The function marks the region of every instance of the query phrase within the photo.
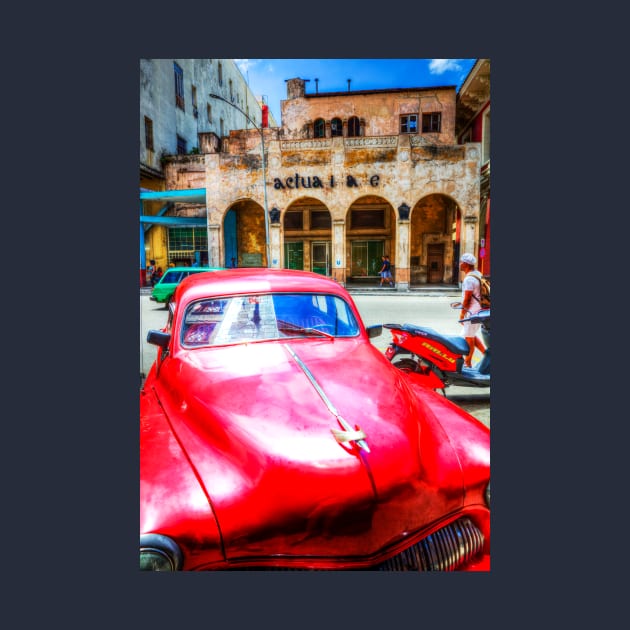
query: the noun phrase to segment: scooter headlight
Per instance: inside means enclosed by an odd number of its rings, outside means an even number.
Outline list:
[[[486,487],[484,495],[487,506],[490,508],[490,498],[491,494],[490,487],[490,481],[489,481]]]

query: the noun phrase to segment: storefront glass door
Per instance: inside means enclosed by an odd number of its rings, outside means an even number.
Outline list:
[[[331,241],[327,241],[325,242],[312,242],[311,259],[311,267],[313,272],[330,277],[331,270],[330,257]]]
[[[384,241],[352,241],[351,246],[351,276],[356,277],[377,277],[382,266],[382,257],[384,253]]]
[[[304,265],[303,242],[299,242],[286,242],[284,245],[285,262],[284,267],[288,269],[304,270]]]

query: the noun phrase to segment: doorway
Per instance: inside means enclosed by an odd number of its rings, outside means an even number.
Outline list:
[[[236,210],[232,208],[226,214],[224,220],[224,249],[225,255],[224,266],[228,268],[236,267],[238,263],[237,223]]]
[[[378,277],[382,264],[382,257],[384,253],[384,241],[352,241],[351,246],[351,277],[355,278],[364,277]]]
[[[331,270],[330,257],[331,241],[326,241],[324,242],[313,242],[311,252],[311,267],[313,272],[330,277]]]
[[[427,247],[427,283],[443,283],[444,265],[444,244],[429,244]]]
[[[285,242],[284,246],[285,262],[285,268],[290,269],[304,270],[303,241],[298,242]]]

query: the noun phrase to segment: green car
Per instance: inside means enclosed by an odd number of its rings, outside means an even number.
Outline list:
[[[186,277],[191,274],[212,271],[217,271],[223,268],[219,267],[171,267],[166,271],[155,285],[152,292],[150,299],[159,303],[163,303],[168,306],[178,284]]]

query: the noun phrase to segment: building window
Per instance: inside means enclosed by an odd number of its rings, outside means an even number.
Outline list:
[[[371,209],[367,210],[351,210],[351,229],[372,229],[377,228],[382,230],[385,226],[385,213],[384,209]]]
[[[333,118],[331,121],[331,136],[342,136],[342,122],[340,118]]]
[[[146,149],[152,151],[154,150],[153,129],[153,124],[151,119],[145,116],[144,118],[145,132],[145,141]]]
[[[348,119],[348,126],[347,133],[348,137],[358,137],[360,134],[360,122],[358,117],[354,116]]]
[[[284,230],[303,230],[303,214],[301,210],[298,211],[287,211],[284,216]]]
[[[184,93],[183,76],[183,71],[181,67],[176,63],[174,63],[175,92],[176,100],[176,107],[177,107],[183,110],[185,109]]]
[[[322,211],[311,211],[310,216],[310,228],[314,230],[315,229],[331,229],[331,216],[329,211],[324,210]]]
[[[230,99],[233,103],[234,102],[233,89],[233,83],[231,78],[229,81],[229,91]]]
[[[220,86],[224,85],[223,84],[222,69],[222,64],[223,63],[219,62],[218,67],[218,81]]]
[[[168,228],[168,257],[169,261],[178,262],[192,262],[195,257],[195,252],[207,252],[207,229],[199,227],[187,228]]]
[[[191,87],[191,96],[193,111],[193,115],[196,119],[198,117],[197,98],[197,93],[196,88],[193,84]]]
[[[224,135],[224,121],[221,117],[220,122],[220,137],[223,137]]]
[[[314,123],[314,131],[313,138],[325,138],[325,123],[324,119],[318,118]]]
[[[441,132],[441,113],[430,113],[428,114],[423,114],[422,119],[422,133],[435,132]]]
[[[415,113],[411,115],[405,115],[400,117],[400,133],[417,133],[417,125],[418,117]]]
[[[181,155],[187,153],[186,147],[186,143],[187,144],[185,139],[178,135],[177,136],[177,154]]]
[[[207,104],[207,119],[210,124],[212,121],[212,112],[211,105]]]

